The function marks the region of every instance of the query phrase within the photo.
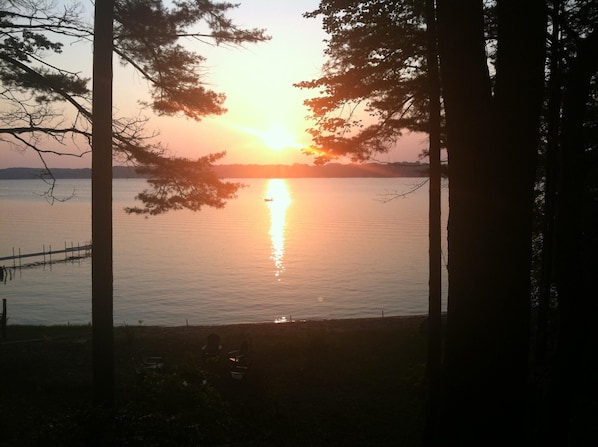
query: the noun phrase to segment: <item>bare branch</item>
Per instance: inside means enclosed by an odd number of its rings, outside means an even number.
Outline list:
[[[415,192],[423,187],[429,182],[429,178],[427,176],[426,178],[409,190],[405,192],[388,192],[384,194],[378,195],[384,198],[379,200],[383,203],[387,203],[400,198],[404,198],[409,195]]]

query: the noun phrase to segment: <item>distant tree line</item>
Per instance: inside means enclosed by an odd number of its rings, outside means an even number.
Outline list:
[[[214,169],[222,178],[334,178],[357,177],[426,177],[428,165],[418,163],[391,163],[387,164],[373,163],[362,163],[348,164],[330,163],[323,165],[310,165],[304,164],[282,165],[245,165],[241,164],[215,165]]]
[[[313,178],[376,177],[426,177],[428,173],[428,165],[424,163],[413,163],[404,162],[384,164],[374,163],[342,164],[332,163],[321,165],[294,164],[290,165],[279,164],[267,165],[235,164],[213,165],[211,169],[219,178],[226,179],[259,178]],[[35,179],[45,176],[47,171],[34,168],[8,168],[0,170],[0,179]],[[92,174],[91,168],[52,168],[52,174],[54,179],[90,179]],[[149,178],[148,174],[141,173],[135,167],[125,166],[113,166],[112,171],[112,178]]]

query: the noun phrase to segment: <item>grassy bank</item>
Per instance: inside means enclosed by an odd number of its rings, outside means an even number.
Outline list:
[[[116,408],[114,412],[99,412],[91,409],[91,331],[89,327],[39,326],[8,326],[8,338],[0,343],[1,413],[0,442],[4,445],[254,445],[300,446],[337,445],[419,445],[422,429],[423,381],[425,354],[425,338],[420,329],[422,317],[388,317],[375,319],[313,321],[299,323],[177,327],[119,327],[115,329]],[[201,348],[212,331],[220,336],[223,352],[239,348],[245,340],[249,346],[249,370],[242,380],[233,379],[224,354],[216,363],[204,364]],[[164,367],[157,372],[137,373],[134,365],[146,357],[162,357]]]

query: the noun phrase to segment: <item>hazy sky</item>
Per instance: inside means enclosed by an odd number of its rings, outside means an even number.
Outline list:
[[[272,39],[268,42],[247,46],[243,48],[213,47],[193,41],[188,42],[189,47],[206,58],[206,81],[214,91],[226,94],[226,115],[204,118],[200,123],[183,117],[156,117],[147,110],[140,113],[151,118],[147,126],[148,131],[159,133],[158,139],[166,145],[172,154],[194,158],[216,152],[226,151],[227,155],[220,163],[311,163],[311,158],[301,153],[301,147],[310,145],[310,137],[305,131],[311,124],[306,119],[309,110],[302,104],[304,99],[315,96],[317,92],[303,91],[293,87],[293,83],[318,77],[324,60],[323,54],[325,34],[321,28],[321,19],[303,19],[302,14],[317,7],[319,0],[272,1],[268,0],[238,0],[242,5],[231,14],[237,24],[247,28],[265,28]],[[130,116],[139,114],[137,101],[146,99],[147,86],[138,74],[115,63],[114,102],[116,114]],[[377,158],[381,161],[415,161],[422,148],[422,136],[406,136],[396,145],[398,149]],[[15,166],[40,166],[38,156],[30,151],[18,152],[0,141],[0,168]],[[79,44],[65,49],[61,65],[75,65],[84,73],[91,73],[91,55],[88,47]],[[62,157],[48,158],[49,166],[89,167],[91,156],[80,158]],[[89,10],[93,7],[88,3],[84,3]]]

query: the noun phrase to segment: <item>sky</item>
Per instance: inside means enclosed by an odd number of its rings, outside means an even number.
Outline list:
[[[195,158],[212,153],[226,151],[226,156],[218,162],[224,164],[275,164],[312,163],[313,158],[302,153],[300,148],[309,147],[311,140],[306,130],[313,125],[307,118],[309,111],[302,101],[318,94],[314,91],[306,91],[293,87],[293,83],[314,79],[320,76],[323,63],[326,35],[322,29],[321,19],[306,19],[301,15],[318,7],[319,0],[298,0],[273,2],[269,0],[239,0],[240,6],[229,14],[236,24],[246,28],[263,28],[273,38],[267,42],[246,45],[242,48],[216,47],[192,41],[185,42],[188,47],[205,57],[205,82],[215,91],[226,95],[225,107],[229,111],[222,115],[204,118],[199,122],[181,116],[169,117],[157,117],[148,110],[139,111],[138,101],[147,99],[147,84],[132,69],[114,65],[114,105],[116,114],[130,116],[142,115],[148,117],[147,131],[158,134],[157,138],[172,155]],[[379,155],[376,160],[381,162],[416,161],[426,143],[422,135],[406,135],[397,143],[397,147],[388,154]],[[38,156],[31,151],[18,151],[0,141],[0,168],[21,166],[32,167],[41,166]],[[84,74],[91,73],[91,56],[89,48],[81,44],[66,47],[60,63]],[[49,167],[90,167],[91,155],[82,157],[47,157]],[[89,11],[93,7],[84,3]]]

